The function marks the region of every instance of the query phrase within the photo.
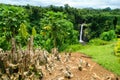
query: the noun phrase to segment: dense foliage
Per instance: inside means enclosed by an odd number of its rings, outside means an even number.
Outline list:
[[[116,38],[116,35],[114,30],[109,30],[111,31],[103,32],[100,36],[100,38],[103,40],[108,41],[112,40]]]
[[[12,37],[15,37],[17,42],[18,42],[23,46],[26,44],[27,38],[31,36],[31,35],[34,36],[34,45],[36,46],[40,46],[49,50],[54,47],[58,47],[61,51],[62,50],[68,45],[70,45],[78,42],[79,33],[80,29],[80,25],[83,23],[84,23],[88,24],[84,26],[84,37],[83,39],[87,40],[87,41],[94,38],[98,38],[101,34],[103,40],[105,39],[106,35],[105,35],[107,31],[115,30],[118,36],[120,33],[120,9],[116,9],[112,10],[110,8],[100,9],[95,9],[89,8],[79,9],[71,7],[67,4],[64,5],[64,7],[60,6],[61,7],[54,6],[52,5],[47,7],[29,6],[31,5],[21,6],[16,6],[10,5],[0,4],[0,47],[6,50],[10,48],[10,42]],[[113,35],[112,39],[114,37],[114,33]]]

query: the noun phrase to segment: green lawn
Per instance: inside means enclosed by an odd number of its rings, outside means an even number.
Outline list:
[[[74,51],[83,53],[92,57],[93,60],[97,62],[97,63],[101,65],[110,71],[111,71],[116,74],[119,75],[120,75],[120,63],[118,59],[119,58],[115,56],[114,53],[114,47],[115,43],[109,43],[111,44],[96,46],[98,45],[92,45],[88,44],[90,45],[81,46],[80,44],[76,45],[74,45],[70,46],[69,49],[70,49],[71,46],[71,49],[73,48],[74,49],[74,47],[78,49],[74,50],[73,51]]]

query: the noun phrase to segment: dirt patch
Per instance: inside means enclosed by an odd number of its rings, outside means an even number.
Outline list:
[[[67,69],[65,68],[68,67],[70,72],[72,75],[71,80],[119,80],[113,73],[105,69],[99,65],[95,62],[91,60],[91,57],[89,57],[83,54],[77,53],[72,53],[71,56],[67,62],[65,59],[65,55],[63,54],[61,54],[61,61],[55,61],[54,64],[53,70],[52,70],[50,75],[49,72],[45,70],[45,68],[46,67],[42,66],[42,69],[44,76],[43,80],[68,80],[68,78],[65,78],[65,73],[63,72]],[[80,60],[82,60],[82,68],[81,72],[79,69],[78,71],[78,65],[80,64]]]

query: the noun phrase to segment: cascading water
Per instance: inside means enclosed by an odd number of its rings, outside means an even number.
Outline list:
[[[80,38],[79,42],[81,43],[85,41],[82,40],[83,28],[83,24],[81,25],[80,34]]]

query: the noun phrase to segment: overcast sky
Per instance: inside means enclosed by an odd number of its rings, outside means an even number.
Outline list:
[[[86,8],[90,7],[95,8],[104,8],[109,7],[113,9],[116,8],[120,8],[120,0],[0,0],[0,3],[13,4],[24,5],[28,4],[36,6],[46,6],[51,5],[60,6],[64,6],[64,4],[68,4],[72,7],[81,8]]]

